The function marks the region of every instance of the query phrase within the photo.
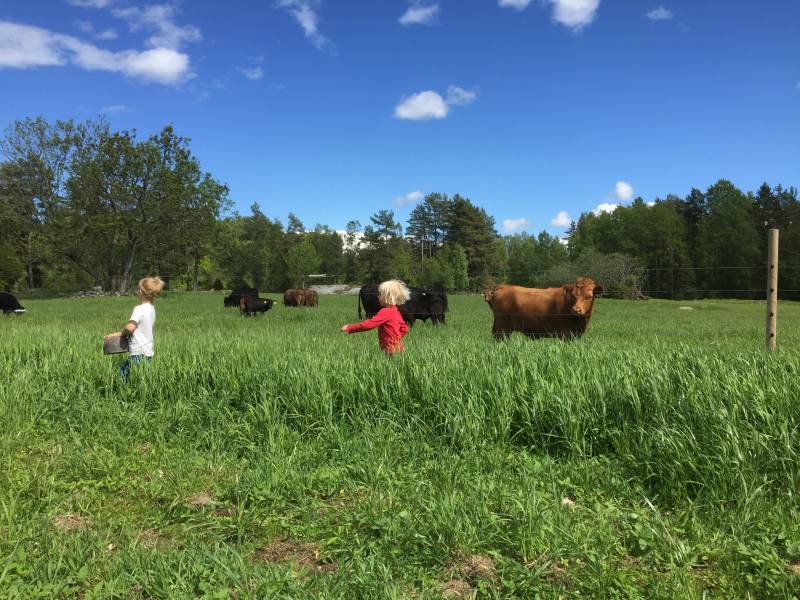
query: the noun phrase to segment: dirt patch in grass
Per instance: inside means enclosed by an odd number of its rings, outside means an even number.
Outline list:
[[[154,549],[163,550],[171,548],[175,546],[172,540],[165,536],[155,529],[144,529],[139,532],[136,539],[137,544],[146,549]]]
[[[141,443],[136,446],[136,449],[139,454],[145,454],[150,452],[152,448],[150,444],[146,443]]]
[[[560,504],[562,508],[568,509],[571,510],[575,510],[577,507],[577,503],[568,497],[563,497]]]
[[[277,539],[253,553],[253,560],[257,562],[276,563],[293,563],[301,570],[308,570],[319,573],[334,572],[337,568],[336,563],[323,560],[320,555],[319,543],[311,542],[300,543],[285,539]]]
[[[473,588],[465,581],[457,579],[454,579],[444,583],[440,586],[442,597],[450,599],[462,599],[471,598],[473,594]]]
[[[795,576],[800,578],[800,563],[793,563],[795,564],[788,565],[786,569],[789,573]]]
[[[204,490],[191,495],[185,499],[185,504],[191,508],[199,510],[211,505],[216,504],[216,500],[212,494]]]
[[[460,557],[453,560],[449,565],[450,568],[455,570],[461,578],[469,582],[474,585],[481,581],[488,581],[493,583],[497,581],[497,576],[495,573],[495,562],[493,558],[479,554],[472,554],[466,557]]]
[[[88,530],[92,524],[91,519],[79,515],[71,514],[67,514],[65,515],[59,515],[53,518],[53,525],[58,529],[65,532],[73,532]]]

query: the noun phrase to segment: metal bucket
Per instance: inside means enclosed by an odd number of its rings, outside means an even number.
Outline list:
[[[104,336],[103,341],[103,354],[114,354],[125,353],[129,351],[129,341],[127,337],[123,337],[121,333],[115,333]]]

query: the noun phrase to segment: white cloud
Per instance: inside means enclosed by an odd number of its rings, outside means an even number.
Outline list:
[[[409,7],[407,10],[399,19],[400,24],[405,26],[418,24],[423,25],[429,25],[433,24],[440,10],[440,6],[437,4],[427,5],[427,6],[416,4]]]
[[[8,67],[13,68],[28,68],[40,66],[47,66],[62,65],[66,63],[66,59],[55,40],[55,35],[44,29],[0,20],[0,68]]]
[[[593,22],[601,0],[549,0],[553,5],[553,11],[552,18],[557,22],[578,31]]]
[[[661,5],[656,8],[648,12],[645,16],[649,19],[655,21],[671,20],[674,16],[673,12]]]
[[[631,184],[624,181],[618,181],[615,186],[614,197],[619,200],[627,201],[633,198],[634,193],[634,189]]]
[[[321,50],[331,45],[330,41],[323,35],[319,31],[319,24],[320,20],[317,11],[320,4],[320,0],[277,0],[276,8],[283,8],[293,16],[303,30],[305,35],[317,48]]]
[[[396,197],[393,202],[394,206],[399,208],[408,206],[416,203],[422,200],[425,197],[421,191],[414,191],[404,195]]]
[[[100,9],[105,8],[111,5],[115,0],[68,0],[69,4],[80,7],[87,8],[93,8]]]
[[[123,104],[119,104],[117,105],[113,105],[101,108],[99,113],[108,114],[121,113],[130,112],[131,109],[127,106]]]
[[[499,0],[498,3],[500,7],[512,8],[519,11],[524,10],[530,4],[531,0]]]
[[[477,97],[477,92],[464,89],[458,86],[450,85],[447,90],[446,100],[437,92],[428,90],[402,98],[395,108],[394,114],[395,118],[410,120],[419,120],[442,119],[448,115],[451,107],[467,105],[475,101]]]
[[[109,28],[102,31],[96,33],[94,36],[96,39],[106,41],[116,39],[118,35],[115,29]]]
[[[410,120],[418,120],[441,119],[445,118],[449,111],[449,106],[439,94],[433,91],[424,91],[401,99],[400,103],[395,107],[394,116],[399,119]]]
[[[142,8],[136,7],[121,8],[112,10],[113,15],[128,22],[130,30],[134,32],[144,29],[154,32],[147,40],[147,44],[153,48],[167,48],[176,50],[186,43],[199,41],[203,38],[200,31],[197,27],[190,25],[180,26],[175,23],[176,9],[173,5],[157,4]]]
[[[76,27],[83,33],[91,33],[94,28],[91,22],[83,20],[79,20],[75,22]]]
[[[477,92],[464,89],[458,86],[450,85],[447,90],[447,94],[446,103],[451,106],[455,106],[468,105],[477,99]]]
[[[592,23],[594,20],[601,0],[542,0],[543,4],[552,5],[552,19],[556,22],[571,28],[576,32]],[[527,8],[530,4],[532,0],[497,0],[500,7],[510,8],[521,11]]]
[[[550,222],[552,226],[562,228],[567,227],[571,224],[571,220],[570,216],[567,211],[560,211]]]
[[[506,219],[502,221],[502,228],[503,232],[509,234],[523,231],[527,229],[531,226],[531,222],[525,218],[517,218],[515,219]]]
[[[28,68],[71,64],[90,71],[99,70],[120,73],[146,81],[164,84],[176,84],[191,77],[188,55],[166,48],[155,48],[144,51],[129,50],[117,52],[105,50],[71,36],[56,33],[38,27],[4,21],[0,21],[0,68]]]
[[[248,79],[253,80],[257,80],[262,79],[263,75],[263,70],[260,66],[256,66],[251,68],[243,67],[238,68],[237,70]]]
[[[654,201],[649,201],[651,202],[646,202],[646,204],[648,207],[652,207],[656,205],[656,202]]]
[[[603,213],[611,213],[615,211],[620,205],[617,203],[601,203],[593,210],[594,214],[598,216]]]
[[[91,34],[93,38],[100,40],[109,40],[116,39],[118,35],[115,29],[109,28],[99,32],[95,32],[93,24],[91,22],[83,20],[79,20],[75,22],[76,27],[83,33],[87,34]]]

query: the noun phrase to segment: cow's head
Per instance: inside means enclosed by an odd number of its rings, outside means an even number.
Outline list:
[[[576,315],[587,316],[591,314],[595,298],[603,293],[603,287],[595,283],[591,278],[585,277],[579,277],[574,285],[564,285],[564,292],[571,309],[572,314]]]
[[[486,288],[482,291],[482,295],[485,301],[491,306],[492,301],[495,293],[495,289]]]

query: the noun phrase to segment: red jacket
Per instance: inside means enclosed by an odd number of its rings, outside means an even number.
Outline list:
[[[397,307],[397,306],[382,307],[374,317],[357,324],[346,325],[348,334],[371,330],[375,328],[379,328],[378,334],[379,344],[382,350],[388,354],[392,354],[400,352],[404,349],[402,339],[408,331],[408,327]]]

